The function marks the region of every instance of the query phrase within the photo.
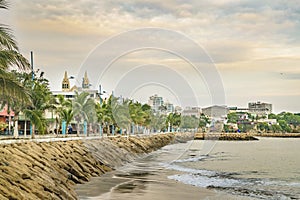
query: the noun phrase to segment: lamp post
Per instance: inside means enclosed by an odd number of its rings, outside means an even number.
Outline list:
[[[34,79],[34,72],[33,57],[33,51],[30,52],[31,62],[31,78],[33,82]],[[34,137],[34,133],[33,132],[34,130],[32,128],[32,121],[30,121],[30,134],[32,137],[33,139]],[[32,85],[32,91],[34,86],[35,85]],[[25,122],[26,124],[26,121]]]
[[[99,96],[99,98],[100,108],[102,104],[102,100],[101,95],[104,95],[102,94],[106,93],[106,91],[102,91],[102,88],[100,83],[99,88],[99,94],[98,92]],[[100,121],[99,128],[100,136],[104,135],[103,134],[103,130],[101,122]]]

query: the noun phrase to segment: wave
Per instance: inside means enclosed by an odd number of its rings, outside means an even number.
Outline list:
[[[193,162],[197,162],[205,159],[209,157],[207,155],[203,155],[203,156],[196,157],[184,159],[174,161],[174,163],[178,163]]]
[[[300,199],[300,182],[289,182],[278,180],[272,180],[260,178],[237,178],[237,175],[242,175],[237,173],[222,172],[200,169],[196,169],[185,167],[175,164],[172,164],[165,166],[168,169],[178,171],[184,173],[168,176],[169,179],[175,180],[181,182],[185,184],[192,185],[198,187],[208,188],[227,191],[233,194],[247,196],[255,198],[264,199]],[[182,163],[183,159],[178,163]]]

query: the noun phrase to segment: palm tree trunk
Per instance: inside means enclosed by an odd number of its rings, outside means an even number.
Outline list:
[[[36,138],[35,137],[35,126],[36,125],[32,124],[32,139]]]
[[[88,137],[91,130],[91,123],[88,123],[87,128],[87,135]]]
[[[8,134],[12,133],[11,132],[11,114],[9,112],[9,116],[8,127]]]
[[[14,138],[18,138],[19,134],[18,136],[18,118],[15,114],[15,121],[14,134]]]
[[[110,133],[110,128],[108,123],[107,128],[107,135],[111,134]]]
[[[79,136],[79,121],[77,121],[77,136]]]
[[[25,117],[24,130],[24,137],[28,136],[27,135],[27,124],[26,117]]]

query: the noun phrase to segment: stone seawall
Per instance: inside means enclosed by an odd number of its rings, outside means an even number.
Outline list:
[[[187,141],[193,138],[192,134],[185,133],[170,134],[163,134],[140,137],[115,137],[91,140],[80,140],[57,142],[27,142],[4,145],[0,145],[0,199],[65,199],[77,199],[74,189],[74,185],[86,182],[93,176],[98,176],[128,162],[132,161],[139,156],[158,149],[173,142]]]
[[[300,138],[300,133],[260,133],[256,134],[256,136],[261,137],[272,137],[287,138]]]
[[[253,134],[241,133],[196,133],[194,137],[195,140],[235,140],[240,141],[247,140],[245,141],[252,140],[258,140]]]

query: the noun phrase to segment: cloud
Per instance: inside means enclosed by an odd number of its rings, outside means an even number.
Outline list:
[[[39,64],[50,70],[45,73],[52,74],[51,79],[57,78],[57,70],[65,67],[71,70],[71,66],[76,71],[90,51],[97,45],[109,37],[124,31],[144,27],[160,27],[181,32],[189,37],[205,49],[215,62],[223,78],[229,94],[243,93],[245,87],[252,88],[248,95],[261,94],[287,94],[298,93],[299,89],[295,86],[295,82],[299,81],[300,46],[300,5],[297,1],[279,0],[247,0],[243,1],[229,0],[205,0],[201,1],[195,0],[149,0],[143,1],[139,0],[125,1],[121,0],[109,1],[85,0],[51,0],[47,1],[33,0],[12,0],[11,13],[17,37],[21,50],[27,54],[31,50],[35,50]],[[199,55],[175,39],[171,44],[184,49],[194,56]],[[169,62],[170,57],[155,57],[161,59],[163,63]],[[129,59],[142,61],[143,57]],[[285,78],[278,75],[284,72]]]

